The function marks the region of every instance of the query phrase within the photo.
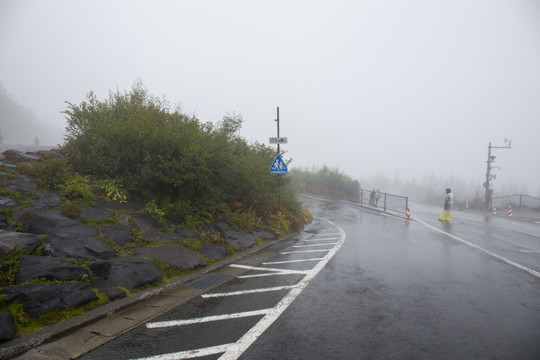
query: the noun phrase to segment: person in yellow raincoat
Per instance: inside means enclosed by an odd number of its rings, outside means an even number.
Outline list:
[[[439,221],[447,222],[448,223],[450,219],[450,216],[452,207],[453,199],[453,195],[450,188],[446,188],[446,194],[444,200],[443,211],[440,218],[439,217]]]

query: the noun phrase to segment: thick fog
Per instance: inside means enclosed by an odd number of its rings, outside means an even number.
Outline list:
[[[280,106],[281,136],[288,137],[285,158],[293,159],[289,167],[311,168],[326,165],[362,180],[376,175],[411,180],[433,175],[443,178],[455,177],[480,186],[485,179],[488,145],[505,146],[504,139],[512,139],[512,149],[497,149],[495,190],[509,184],[519,191],[538,196],[540,189],[540,4],[538,0],[358,1],[255,1],[251,0],[153,1],[0,0],[0,84],[12,100],[33,114],[40,127],[21,122],[22,131],[6,132],[4,142],[31,142],[37,134],[43,143],[61,143],[63,138],[65,101],[79,104],[91,90],[104,100],[110,91],[127,90],[139,78],[153,95],[164,95],[173,106],[180,104],[185,113],[195,114],[202,122],[218,122],[226,113],[240,113],[245,121],[241,134],[250,141],[268,143],[268,138],[276,135],[276,107]],[[0,109],[0,126],[7,122],[4,109]]]

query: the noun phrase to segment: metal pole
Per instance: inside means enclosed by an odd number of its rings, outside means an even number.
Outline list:
[[[281,175],[277,174],[278,180],[278,209],[282,208],[281,207],[280,200],[280,179]],[[277,126],[277,136],[279,140],[280,135],[279,116],[279,107],[277,107],[277,120],[276,118]],[[277,148],[277,154],[280,155],[280,145],[278,140]]]

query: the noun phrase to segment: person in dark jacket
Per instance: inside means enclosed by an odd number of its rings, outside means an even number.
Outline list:
[[[450,219],[450,217],[453,201],[453,195],[450,188],[447,188],[445,198],[444,197],[443,211],[440,218],[439,217],[439,221],[447,222],[448,223]]]

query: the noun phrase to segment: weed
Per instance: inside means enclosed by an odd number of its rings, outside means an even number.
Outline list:
[[[107,197],[110,199],[121,202],[127,202],[127,197],[128,193],[126,189],[114,179],[103,179],[101,180],[97,180],[94,182],[95,186],[104,190]]]

